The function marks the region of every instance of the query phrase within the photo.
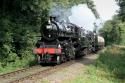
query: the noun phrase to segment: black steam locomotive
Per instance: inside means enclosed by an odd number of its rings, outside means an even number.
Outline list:
[[[84,55],[86,55],[88,49],[90,51],[95,51],[95,38],[96,40],[94,33],[90,31],[86,33],[85,34],[85,29],[82,28],[72,23],[63,22],[59,22],[57,18],[55,17],[50,17],[48,21],[42,26],[41,27],[41,37],[38,41],[36,45],[37,48],[36,48],[34,52],[38,55],[38,62],[41,63],[55,63],[60,64],[62,62],[80,57]]]

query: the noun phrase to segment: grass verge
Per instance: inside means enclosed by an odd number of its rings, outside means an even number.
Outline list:
[[[35,59],[35,57],[34,56],[30,56],[27,58],[19,59],[18,56],[14,62],[7,63],[7,65],[3,67],[3,66],[0,65],[0,74],[2,74],[14,71],[20,69],[32,66],[36,64]]]
[[[66,80],[65,83],[125,83],[125,47],[115,46],[110,46],[112,47],[107,47],[105,51],[99,53],[99,57],[93,64],[86,67],[86,71],[84,68],[84,72],[83,70],[80,75],[75,77],[74,79]]]

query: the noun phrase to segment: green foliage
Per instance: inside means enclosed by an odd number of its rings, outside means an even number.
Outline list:
[[[125,33],[125,26],[124,28],[125,24],[124,22],[125,20],[125,0],[116,0],[116,1],[118,4],[120,8],[120,9],[117,16],[116,14],[113,19],[106,22],[104,25],[103,29],[100,30],[100,31],[105,38],[106,40],[106,44],[108,45],[116,43],[119,44],[125,45],[125,37],[124,39]]]
[[[89,7],[97,19],[100,18],[98,13],[95,8],[94,2],[90,0],[86,0],[88,7],[88,9]]]
[[[120,43],[121,45],[125,45],[125,23],[121,23],[119,24],[122,30],[121,39],[122,39]]]
[[[0,74],[7,73],[8,72],[14,71],[14,70],[21,69],[25,67],[28,67],[33,65],[36,64],[35,60],[34,60],[34,56],[29,55],[27,56],[28,58],[23,58],[23,59],[20,59],[19,57],[16,57],[16,59],[15,62],[10,62],[6,64],[6,66],[3,67],[1,67],[1,65],[0,65]],[[1,64],[2,64],[2,63]]]
[[[120,6],[119,15],[120,19],[123,21],[125,21],[125,0],[115,0],[117,1],[119,6]]]
[[[120,44],[121,42],[124,38],[122,38],[124,33],[124,28],[123,24],[118,18],[118,16],[114,16],[113,20],[109,20],[106,22],[105,23],[102,29],[99,30],[101,31],[99,31],[101,35],[105,38],[106,44],[107,45],[116,44]]]
[[[96,62],[96,64],[95,64],[97,68],[103,68],[105,72],[106,71],[110,73],[116,78],[122,80],[124,80],[125,82],[125,77],[124,79],[125,75],[125,69],[124,71],[125,67],[125,62],[124,64],[125,58],[125,47],[113,46],[112,47],[108,47],[104,52],[100,53],[100,55]]]

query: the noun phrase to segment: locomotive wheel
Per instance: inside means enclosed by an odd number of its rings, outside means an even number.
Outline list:
[[[92,52],[95,53],[96,53],[96,51],[95,47],[92,47]]]
[[[37,63],[40,64],[41,64],[41,60],[40,62],[41,57],[39,56],[37,56]]]
[[[72,57],[73,55],[72,59],[75,59],[75,48],[72,49],[72,55],[73,53]]]
[[[75,53],[73,49],[72,47],[70,50],[69,48],[67,60],[69,61],[74,59],[75,57]]]
[[[88,48],[84,49],[84,53],[83,56],[86,56],[88,53],[88,49],[86,49]]]
[[[61,64],[61,58],[62,57],[58,56],[56,58],[56,63],[57,65]]]
[[[66,62],[66,58],[65,55],[62,55],[62,62]]]
[[[73,56],[72,59],[73,61],[75,58],[75,51]]]

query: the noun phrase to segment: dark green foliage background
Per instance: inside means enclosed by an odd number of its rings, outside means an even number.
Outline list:
[[[124,27],[124,23],[122,23],[122,21],[117,17],[119,16],[114,16],[112,20],[110,20],[106,21],[102,29],[99,30],[101,31],[99,31],[102,36],[103,34],[104,39],[105,37],[106,45],[119,44],[123,44],[125,43],[121,41],[124,40],[123,37],[124,31],[125,33]]]
[[[118,13],[120,14],[118,15],[121,20],[124,21],[125,21],[125,0],[116,0],[120,8],[119,12]]]

